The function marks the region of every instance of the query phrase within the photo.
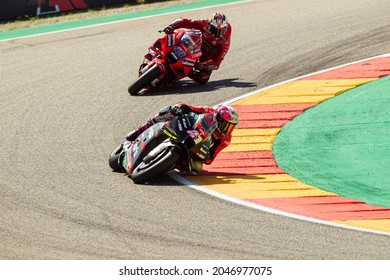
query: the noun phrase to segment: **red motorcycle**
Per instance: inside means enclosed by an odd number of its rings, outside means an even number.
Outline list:
[[[148,53],[144,56],[144,60],[139,69],[139,78],[128,87],[128,92],[132,95],[139,95],[142,89],[157,89],[172,85],[176,81],[188,77],[189,73],[194,70],[195,64],[201,56],[202,33],[197,30],[186,30],[178,29],[172,34],[167,34],[163,37],[158,39],[149,49]]]

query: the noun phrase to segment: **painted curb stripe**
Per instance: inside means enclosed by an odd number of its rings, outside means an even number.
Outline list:
[[[326,72],[314,75],[304,78],[304,80],[315,80],[338,79],[345,79],[368,78],[380,78],[386,76],[390,74],[390,57],[382,57],[346,66],[341,68]]]
[[[251,204],[317,220],[327,221],[334,225],[338,224],[357,229],[369,229],[375,232],[385,233],[390,232],[390,208],[369,205],[363,202],[343,197],[305,184],[290,176],[283,170],[278,167],[272,155],[272,144],[279,130],[288,122],[307,109],[357,86],[373,81],[390,74],[390,57],[388,55],[355,63],[304,77],[271,87],[246,96],[230,103],[238,112],[240,116],[240,122],[233,136],[231,145],[223,151],[211,166],[204,166],[204,170],[196,177],[187,177],[187,179],[212,191],[237,200],[241,200]]]
[[[231,105],[237,105],[282,104],[310,104],[317,105],[317,104],[335,96],[347,90],[368,82],[374,80],[374,78],[368,79],[351,79],[347,81],[337,79],[333,80],[326,80],[325,82],[316,80],[312,81],[307,79],[298,80],[269,89],[262,92],[235,102]]]

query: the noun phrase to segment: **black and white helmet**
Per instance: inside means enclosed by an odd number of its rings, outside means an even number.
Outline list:
[[[208,31],[216,38],[218,38],[222,36],[226,33],[228,27],[228,23],[226,17],[223,13],[214,13],[210,19],[209,20],[209,26]]]

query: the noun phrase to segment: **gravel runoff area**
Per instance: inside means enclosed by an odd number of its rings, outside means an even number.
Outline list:
[[[19,19],[12,21],[0,22],[0,32],[18,29],[27,28],[63,22],[70,21],[80,20],[90,18],[120,14],[144,10],[164,7],[200,1],[198,0],[162,0],[160,1],[147,1],[153,3],[144,3],[145,1],[137,1],[140,3],[130,4],[126,4],[122,6],[106,7],[75,11],[63,13],[53,14],[42,17],[28,17],[24,19]]]

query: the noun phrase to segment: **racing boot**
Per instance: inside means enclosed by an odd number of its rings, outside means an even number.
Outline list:
[[[147,121],[147,122],[136,129],[128,133],[126,137],[125,136],[126,140],[127,140],[131,142],[135,141],[136,138],[143,132],[148,128],[152,126],[155,122],[154,122],[153,118],[152,118]]]

